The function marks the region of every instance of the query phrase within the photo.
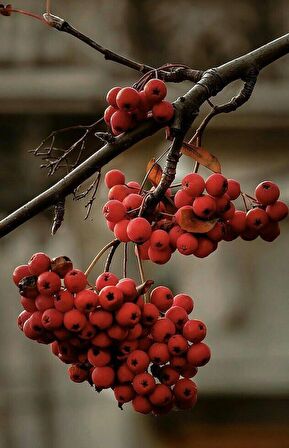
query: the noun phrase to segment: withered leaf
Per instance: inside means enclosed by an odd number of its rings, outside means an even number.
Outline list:
[[[211,220],[202,220],[197,217],[191,209],[185,209],[180,211],[180,218],[178,221],[179,224],[182,229],[188,232],[201,233],[206,233],[213,229],[217,221],[217,219]]]
[[[182,153],[192,158],[196,161],[203,166],[207,167],[207,168],[216,173],[221,173],[221,167],[220,163],[217,158],[204,148],[202,147],[197,146],[190,142],[183,142],[183,146],[181,150]]]
[[[154,281],[152,280],[147,280],[147,281],[140,285],[136,287],[138,295],[138,296],[141,295],[145,294],[151,287],[154,283]]]
[[[156,163],[154,158],[150,160],[147,166],[146,170],[147,174],[149,171],[148,179],[155,187],[158,185],[161,179],[163,172],[163,171],[160,165]]]

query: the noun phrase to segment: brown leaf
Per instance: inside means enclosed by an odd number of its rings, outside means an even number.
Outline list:
[[[203,166],[207,167],[207,168],[216,173],[221,173],[221,167],[220,163],[217,158],[204,148],[203,147],[199,147],[190,142],[183,142],[183,146],[181,150],[182,153],[192,158],[196,161]]]
[[[154,281],[152,280],[147,280],[147,281],[140,285],[136,287],[138,294],[138,296],[141,295],[145,294],[151,287],[154,283]]]
[[[189,209],[185,209],[180,211],[180,218],[178,221],[178,223],[182,229],[188,232],[201,233],[206,233],[212,229],[213,229],[217,221],[217,219],[211,220],[201,220],[197,218],[193,211]]]
[[[156,163],[154,158],[150,160],[147,166],[146,170],[147,174],[149,171],[148,179],[155,187],[158,185],[161,179],[163,172],[163,171],[160,165]]]

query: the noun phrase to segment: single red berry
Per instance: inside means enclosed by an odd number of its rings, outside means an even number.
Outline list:
[[[32,275],[39,275],[44,272],[49,271],[49,270],[51,266],[51,261],[49,257],[44,253],[39,253],[33,254],[28,263],[29,269]]]
[[[166,231],[159,229],[152,231],[152,233],[150,239],[150,244],[153,249],[158,250],[164,250],[168,248],[169,246],[170,241],[168,233]]]
[[[108,193],[108,199],[111,200],[117,200],[121,202],[125,199],[124,198],[130,194],[130,190],[129,189],[126,185],[121,184],[119,185],[115,185],[112,187],[110,189]]]
[[[241,192],[240,183],[237,181],[233,179],[227,179],[228,183],[228,186],[227,193],[232,201],[238,198]]]
[[[25,310],[20,313],[17,319],[17,324],[20,330],[23,331],[23,327],[25,322],[32,316],[32,312],[29,312]]]
[[[269,221],[269,218],[265,210],[262,209],[258,207],[257,207],[248,211],[246,215],[246,225],[248,229],[254,229],[258,230],[265,226]]]
[[[129,223],[127,227],[127,233],[130,240],[136,243],[143,243],[149,239],[151,235],[152,231],[150,223],[144,218],[140,217],[139,217],[132,219]]]
[[[120,185],[125,184],[125,176],[123,172],[117,169],[114,169],[107,172],[104,180],[105,184],[109,189],[116,185]]]
[[[196,197],[193,203],[193,210],[195,214],[199,217],[204,219],[208,219],[212,217],[216,211],[216,203],[215,199],[210,196],[206,195],[200,197]]]
[[[70,377],[70,378],[73,382],[80,383],[84,382],[88,377],[88,371],[84,369],[77,365],[71,365],[68,369],[68,373]]]
[[[229,223],[231,227],[232,230],[238,234],[240,234],[245,231],[246,227],[246,212],[240,210],[236,210],[233,216],[229,221]]]
[[[147,397],[139,395],[137,395],[132,401],[132,405],[134,410],[137,412],[144,414],[150,414],[153,408],[152,405]]]
[[[127,360],[127,364],[130,370],[135,373],[137,374],[145,372],[149,365],[150,361],[149,357],[147,353],[141,350],[135,350],[128,356]]]
[[[248,241],[252,241],[256,239],[259,235],[259,230],[254,228],[250,228],[246,227],[245,231],[242,232],[240,236],[243,240]]]
[[[180,208],[187,205],[192,205],[193,200],[192,196],[187,193],[187,191],[181,189],[177,191],[174,197],[174,203],[177,208]]]
[[[153,106],[152,110],[152,114],[154,118],[156,121],[161,123],[168,122],[173,118],[174,114],[174,108],[172,104],[170,102],[166,101],[161,101]]]
[[[25,310],[32,313],[35,311],[37,311],[37,306],[36,308],[35,300],[33,299],[21,296],[20,302],[22,306],[24,309]]]
[[[168,310],[172,305],[173,301],[173,296],[172,291],[168,288],[164,286],[159,286],[155,288],[151,291],[150,298],[150,302],[156,306],[160,311],[164,312]]]
[[[142,324],[145,326],[152,326],[158,319],[160,315],[159,309],[152,303],[145,303],[142,312],[142,317],[141,315]]]
[[[113,229],[114,234],[116,238],[122,242],[126,242],[124,243],[130,242],[130,239],[127,233],[127,230],[129,222],[130,222],[129,219],[124,219],[116,223]]]
[[[109,106],[105,109],[103,118],[107,126],[109,127],[111,126],[110,124],[111,118],[114,113],[118,111],[118,109],[112,106]]]
[[[184,401],[190,400],[196,396],[197,394],[197,388],[195,383],[194,382],[187,378],[182,378],[177,381],[174,387],[173,392],[177,400]]]
[[[37,340],[39,338],[40,334],[40,332],[33,329],[32,330],[31,323],[31,318],[30,318],[26,320],[23,325],[23,332],[26,337],[33,340]]]
[[[179,294],[175,296],[173,300],[173,305],[176,306],[184,308],[186,310],[187,314],[190,314],[193,310],[194,306],[194,302],[192,298],[189,295],[185,294]]]
[[[87,284],[87,279],[85,274],[81,271],[77,269],[73,269],[66,274],[64,278],[64,282],[65,286],[71,293],[75,293],[79,292],[85,288]]]
[[[162,80],[158,79],[152,79],[147,82],[147,83],[144,88],[144,92],[150,104],[154,104],[158,103],[163,100],[166,96],[167,92],[167,88],[165,83]]]
[[[98,333],[97,334],[92,340],[91,343],[96,346],[102,348],[106,348],[112,346],[113,342],[112,340],[106,332],[103,331]]]
[[[178,225],[175,225],[170,229],[169,234],[170,243],[171,247],[175,249],[177,246],[177,241],[180,236],[186,232]]]
[[[139,321],[141,317],[141,311],[139,307],[135,304],[131,302],[125,302],[121,307],[115,314],[115,318],[118,324],[125,327],[132,327],[139,322]]]
[[[32,275],[31,273],[28,265],[23,265],[16,267],[14,271],[13,272],[13,280],[16,285],[17,287],[19,283],[23,278],[28,277]]]
[[[73,269],[73,264],[69,257],[65,256],[58,256],[60,257],[56,257],[51,260],[51,268],[52,272],[56,273],[60,278],[64,278],[67,273],[71,270]]]
[[[143,201],[143,197],[141,195],[134,193],[130,193],[129,195],[124,198],[123,203],[124,206],[126,211],[138,210],[141,205]]]
[[[230,202],[231,201],[229,195],[225,193],[224,195],[218,197],[214,197],[214,198],[216,202],[216,212],[220,214],[226,213],[230,208],[231,207]]]
[[[150,246],[150,242],[148,239],[146,242],[135,247],[135,253],[137,254],[138,251],[141,260],[149,260],[148,249],[149,251]]]
[[[280,201],[277,201],[272,204],[267,206],[266,208],[266,212],[272,222],[273,220],[274,222],[283,220],[288,214],[288,207],[284,202]]]
[[[96,278],[95,286],[98,291],[102,290],[105,286],[115,286],[119,281],[118,277],[114,274],[110,272],[103,272],[103,273],[99,275],[97,279]]]
[[[172,356],[170,360],[170,366],[179,372],[181,372],[182,368],[183,370],[187,364],[186,355],[183,355],[179,356]]]
[[[195,236],[190,233],[186,232],[179,237],[177,241],[177,248],[180,253],[184,255],[190,255],[194,253],[197,250],[198,246],[198,240]]]
[[[86,289],[88,290],[83,290],[77,293],[75,297],[74,304],[77,309],[83,313],[92,311],[97,307],[98,303],[98,296],[94,291],[90,290]]]
[[[138,349],[145,351],[146,353],[150,347],[153,343],[153,339],[149,336],[145,336],[138,339],[139,344],[138,347]]]
[[[52,295],[59,291],[61,287],[61,282],[60,278],[56,273],[52,272],[43,272],[43,273],[39,275],[37,282],[37,288],[40,294],[47,296]]]
[[[114,383],[115,377],[115,373],[112,367],[106,366],[102,367],[95,367],[92,372],[92,381],[97,388],[106,389],[111,387]]]
[[[185,192],[192,197],[196,197],[201,196],[205,188],[205,182],[202,176],[196,173],[189,173],[189,174],[185,176],[182,180],[182,187]]]
[[[204,323],[198,320],[190,320],[185,323],[185,324],[183,328],[183,336],[189,341],[195,343],[201,342],[206,336],[207,329]]]
[[[126,210],[122,202],[121,202],[117,200],[109,200],[103,207],[102,212],[105,218],[110,221],[116,223],[124,219],[126,215]]]
[[[132,401],[136,394],[133,388],[130,384],[121,384],[123,385],[119,385],[115,386],[114,391],[114,395],[118,404],[120,408],[122,404]]]
[[[35,300],[35,305],[38,311],[44,311],[46,310],[54,307],[54,299],[52,296],[48,296],[38,295]]]
[[[226,177],[219,173],[215,173],[208,177],[208,178],[205,183],[207,192],[211,195],[214,196],[222,196],[227,191],[228,187],[228,182]]]
[[[121,89],[118,93],[116,97],[116,103],[119,108],[120,109],[127,112],[133,111],[138,108],[138,107],[140,103],[140,98],[139,94],[137,90],[131,87],[126,87]]]
[[[217,243],[212,241],[209,239],[204,237],[200,237],[198,240],[198,247],[196,251],[195,250],[194,255],[198,257],[198,258],[202,258],[206,257],[212,253],[217,247]]]
[[[175,325],[177,329],[181,330],[186,322],[188,321],[188,315],[186,311],[183,307],[175,305],[168,309],[169,310],[165,313],[165,317],[171,320]],[[175,303],[175,298],[174,301]]]
[[[137,296],[138,294],[136,287],[136,284],[134,280],[130,278],[123,278],[118,282],[117,286],[122,292],[124,297],[124,301],[127,302],[133,301]]]
[[[184,354],[188,349],[188,343],[186,339],[181,335],[180,334],[176,334],[171,337],[168,341],[168,349],[171,354],[175,356],[178,356]]]
[[[135,375],[134,374],[129,368],[126,362],[125,362],[118,368],[116,374],[117,374],[117,378],[120,383],[130,383],[132,382]]]
[[[94,311],[90,312],[89,316],[89,320],[91,324],[95,326],[99,329],[104,330],[108,328],[112,325],[113,319],[113,314],[109,312],[98,308]]]
[[[69,311],[67,311],[64,315],[64,317],[63,322],[66,329],[73,332],[80,332],[85,326],[87,322],[85,315],[78,310],[74,309],[73,309]]]
[[[172,366],[166,365],[161,368],[159,376],[160,382],[168,386],[171,386],[175,384],[178,380],[180,376],[180,373],[176,370],[171,367]]]
[[[280,193],[279,187],[274,182],[268,181],[264,181],[257,186],[255,190],[255,194],[256,198],[261,204],[266,206],[267,205],[272,204],[278,200]]]
[[[94,326],[89,322],[87,322],[84,328],[78,333],[78,337],[83,340],[85,341],[90,340],[94,338],[96,334],[96,330]]]
[[[110,311],[112,311],[120,308],[123,302],[123,294],[121,290],[117,287],[115,286],[106,286],[100,291],[99,296],[99,303],[101,307],[105,310]]]
[[[87,355],[88,362],[95,367],[101,367],[105,366],[110,363],[111,359],[111,355],[109,351],[107,350],[101,349],[97,347],[93,346],[88,350]]]
[[[126,340],[121,341],[118,347],[119,352],[121,355],[125,355],[125,357],[126,357],[135,350],[138,349],[138,341],[134,339],[129,341],[128,339],[124,339]]]
[[[114,324],[106,330],[109,337],[118,341],[122,341],[126,339],[128,335],[128,329],[120,326],[121,325],[115,324]]]
[[[74,298],[72,294],[67,290],[60,290],[54,297],[54,306],[57,310],[62,312],[64,313],[72,309],[74,305]]]
[[[139,342],[139,338],[142,336],[143,330],[142,324],[138,323],[135,325],[131,328],[130,327],[128,332],[127,339],[129,341],[130,341],[138,339]]]
[[[169,360],[170,359],[170,355],[167,344],[159,342],[154,342],[150,347],[148,351],[148,354],[152,363],[159,365],[163,365],[166,364]]]
[[[25,298],[35,299],[39,293],[37,286],[37,276],[27,276],[29,277],[24,277],[20,280],[18,284],[19,292],[22,296],[27,297]]]
[[[223,220],[229,220],[234,216],[235,212],[235,207],[232,201],[231,203],[230,201],[228,209],[220,214]]]
[[[157,384],[153,392],[149,395],[149,399],[151,403],[155,406],[164,406],[171,402],[172,400],[172,394],[171,390],[167,385],[163,384]]]
[[[275,240],[280,234],[280,228],[278,222],[269,222],[266,226],[261,229],[260,230],[260,236],[264,241],[271,242]]]
[[[42,317],[42,324],[45,329],[50,330],[55,330],[61,328],[61,327],[63,323],[63,313],[53,308],[44,311]]]
[[[37,332],[39,336],[44,331],[44,327],[42,319],[43,313],[39,311],[35,311],[29,319],[30,325],[33,331]]]
[[[170,319],[164,318],[160,318],[153,326],[151,332],[151,334],[153,338],[156,342],[167,342],[171,336],[175,335],[176,329],[174,324]]]
[[[117,108],[118,107],[116,101],[116,99],[117,95],[122,88],[117,86],[109,90],[106,96],[106,99],[107,103],[115,108]]]
[[[144,372],[136,375],[133,380],[132,385],[135,391],[138,395],[145,395],[151,393],[154,389],[156,385],[156,381],[152,375],[146,372]]]
[[[121,133],[125,132],[131,128],[133,123],[132,118],[130,114],[124,110],[118,110],[112,114],[110,121],[110,125],[114,134],[117,135],[121,134]]]
[[[71,334],[68,330],[64,328],[60,328],[53,331],[53,333],[58,341],[65,341],[70,339],[72,335]]]
[[[207,236],[213,241],[218,242],[222,241],[225,235],[225,225],[223,222],[219,221],[218,221],[213,228],[208,233],[207,231]]]
[[[162,250],[160,250],[153,248],[150,246],[148,250],[148,255],[150,260],[155,263],[160,265],[165,264],[170,260],[172,252],[172,251],[168,246],[166,249]]]
[[[129,181],[127,184],[128,189],[129,187],[130,193],[130,194],[135,193],[135,194],[139,194],[141,187],[141,186],[138,182],[134,181]]]
[[[187,353],[187,360],[189,364],[197,367],[202,366],[203,366],[208,363],[211,357],[211,352],[209,347],[205,344],[201,342],[200,343],[194,344],[190,347]]]
[[[198,368],[194,366],[190,365],[185,365],[181,370],[180,372],[182,376],[186,378],[190,378],[194,377],[197,373],[198,372]]]

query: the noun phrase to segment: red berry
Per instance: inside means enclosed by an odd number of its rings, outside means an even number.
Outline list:
[[[116,320],[119,325],[127,327],[132,327],[139,322],[139,321],[141,317],[141,311],[139,307],[135,304],[130,302],[127,302],[122,305],[120,309],[116,312],[115,317]]]
[[[140,217],[139,217],[132,219],[129,223],[127,227],[127,233],[130,240],[136,243],[143,243],[149,239],[151,235],[152,231],[150,223],[144,218]]]
[[[47,296],[52,295],[59,291],[61,287],[61,282],[60,278],[56,273],[52,272],[43,272],[43,273],[39,275],[37,282],[37,288],[40,294]]]
[[[176,306],[184,308],[186,310],[187,314],[190,314],[193,310],[194,306],[194,302],[192,298],[189,295],[185,294],[179,294],[175,296],[173,300],[173,305]]]
[[[120,308],[123,302],[123,294],[121,290],[117,287],[115,286],[106,286],[100,291],[99,298],[99,303],[104,310],[111,311],[115,310]]]
[[[226,194],[223,195],[218,197],[216,197],[214,198],[216,202],[216,212],[220,214],[226,213],[230,208],[231,207],[230,202],[230,197]]]
[[[116,112],[118,111],[118,109],[112,106],[110,106],[106,108],[104,112],[104,116],[103,117],[106,124],[106,125],[110,127],[110,123],[112,115]]]
[[[146,326],[151,326],[158,320],[160,313],[158,308],[152,303],[145,303],[143,308],[142,313],[141,320],[142,318],[142,324]]]
[[[158,79],[152,79],[147,82],[147,83],[144,88],[144,92],[148,100],[151,104],[155,104],[160,102],[161,101],[166,97],[167,91],[166,85],[162,80]]]
[[[124,243],[130,242],[130,238],[128,237],[127,230],[128,225],[130,221],[128,219],[124,219],[116,223],[113,229],[114,234],[116,238],[122,242],[126,242]]]
[[[151,291],[150,298],[150,302],[156,306],[159,310],[163,312],[168,310],[172,305],[173,301],[173,296],[172,291],[168,288],[164,286],[159,286],[155,288]]]
[[[207,193],[213,196],[220,196],[224,195],[228,188],[228,182],[226,178],[222,174],[218,173],[213,173],[205,182]]]
[[[24,322],[23,329],[23,331],[24,335],[30,339],[35,340],[36,340],[39,338],[40,334],[39,332],[32,329],[31,324],[31,317]]]
[[[128,196],[127,195],[123,201],[123,204],[127,212],[130,211],[139,209],[143,201],[143,197],[141,195],[134,193],[130,193]]]
[[[84,328],[78,333],[78,337],[81,339],[85,340],[89,340],[95,337],[96,333],[96,330],[94,326],[89,322],[87,322]]]
[[[105,218],[110,221],[116,223],[124,219],[126,215],[126,210],[122,202],[121,202],[117,200],[109,200],[103,207],[102,212]]]
[[[170,362],[170,366],[179,372],[181,372],[182,368],[183,370],[187,364],[186,356],[184,355],[180,355],[182,356],[172,356]]]
[[[153,392],[149,395],[149,399],[151,403],[155,406],[164,406],[171,402],[172,400],[172,393],[170,388],[164,384],[157,384]]]
[[[106,185],[109,189],[116,185],[120,185],[125,184],[125,176],[123,172],[119,170],[115,169],[114,169],[107,172],[104,180]]]
[[[192,205],[192,200],[193,202],[192,196],[191,196],[184,190],[178,190],[175,195],[174,198],[174,203],[177,208],[180,208],[187,205]]]
[[[187,378],[182,378],[184,379],[179,379],[176,383],[174,387],[173,392],[177,400],[185,401],[190,400],[196,396],[197,392],[197,388],[195,383],[189,379]]]
[[[92,381],[97,388],[106,389],[111,387],[114,383],[115,377],[115,373],[112,367],[105,366],[103,367],[95,367],[92,372]]]
[[[280,228],[278,222],[269,222],[266,226],[261,229],[260,230],[260,237],[264,240],[268,242],[271,242],[275,240],[280,234]]]
[[[171,386],[177,382],[180,376],[180,373],[178,372],[170,366],[168,365],[164,366],[163,366],[160,371],[159,378],[161,382],[162,383],[168,386]]]
[[[193,203],[193,210],[195,214],[199,217],[204,219],[208,219],[212,217],[214,214],[216,210],[216,203],[215,199],[210,196],[206,195],[200,197],[196,197]]]
[[[213,228],[208,233],[207,231],[207,235],[212,241],[219,242],[224,239],[225,233],[225,226],[223,222],[218,221]]]
[[[241,192],[240,183],[233,179],[227,179],[228,183],[228,186],[227,193],[232,201],[238,198]]]
[[[119,108],[119,109],[129,112],[134,110],[139,106],[140,102],[140,98],[139,94],[137,90],[131,87],[126,87],[121,89],[118,93],[116,97],[116,103]]]
[[[153,326],[151,332],[151,334],[153,338],[156,342],[166,342],[168,341],[170,337],[174,335],[176,330],[175,326],[171,320],[166,318],[160,318]]]
[[[110,363],[111,359],[111,355],[109,351],[107,350],[102,349],[102,350],[99,348],[94,346],[89,349],[87,353],[87,358],[89,363],[95,367],[101,367],[105,366]]]
[[[94,310],[98,304],[98,296],[94,291],[90,290],[86,289],[88,290],[83,290],[77,293],[74,302],[75,307],[80,311],[84,313],[89,312]]]
[[[127,183],[127,187],[129,187],[130,193],[130,194],[134,193],[139,194],[141,187],[141,186],[138,182],[134,181],[130,181]]]
[[[129,188],[125,185],[120,184],[122,185],[115,185],[109,189],[108,198],[110,200],[117,200],[121,202],[125,199],[124,198],[130,194],[130,192]]]
[[[106,286],[115,286],[119,281],[118,277],[114,274],[110,272],[103,272],[103,273],[99,275],[99,276],[96,280],[95,285],[97,290],[99,291],[105,287]]]
[[[164,250],[167,248],[168,248],[170,241],[168,233],[166,231],[159,229],[152,231],[152,233],[150,239],[150,244],[153,249],[160,250]]]
[[[141,350],[135,350],[128,356],[127,360],[127,364],[130,370],[135,373],[137,374],[142,373],[148,368],[150,361],[149,357],[147,353]]]
[[[203,178],[199,174],[195,173],[190,173],[184,177],[182,181],[182,187],[185,192],[192,197],[196,197],[200,196],[203,192],[205,188],[205,182]]]
[[[205,338],[207,330],[205,324],[202,322],[198,320],[190,320],[184,325],[183,330],[183,335],[187,340],[191,342],[196,343],[200,342]]]
[[[194,377],[197,373],[198,372],[198,368],[194,366],[190,365],[185,365],[181,370],[180,372],[182,376],[186,378],[190,378]]]
[[[49,257],[44,253],[37,253],[33,255],[32,256],[28,263],[29,269],[32,275],[39,275],[44,272],[49,271],[49,270],[51,266],[51,261]]]
[[[118,107],[116,101],[116,99],[117,95],[122,88],[117,86],[118,87],[113,87],[113,88],[109,90],[106,96],[106,99],[107,103],[115,108],[117,108]]]
[[[117,324],[113,324],[110,328],[107,329],[107,333],[109,337],[116,340],[121,341],[127,338],[128,334],[128,329],[124,328]]]
[[[58,329],[62,326],[63,320],[63,313],[53,308],[44,311],[42,317],[42,323],[44,328],[48,330],[54,330]]]
[[[143,373],[137,374],[134,378],[132,384],[134,389],[137,394],[141,395],[145,395],[151,393],[154,389],[156,385],[156,383],[154,377],[150,374],[145,372]]]
[[[211,356],[211,352],[209,347],[205,344],[201,342],[200,343],[194,344],[190,347],[187,353],[187,360],[189,364],[197,367],[202,366],[203,366],[209,362]]]
[[[268,215],[267,215],[266,211],[260,208],[256,207],[256,208],[249,210],[246,215],[246,224],[249,229],[254,229],[258,230],[265,226],[269,221]]]
[[[17,319],[17,324],[21,331],[23,331],[23,327],[25,322],[31,317],[32,313],[25,310],[20,313]]]
[[[149,414],[152,410],[152,405],[149,400],[149,399],[144,396],[137,395],[132,401],[132,405],[135,411],[144,414]]]
[[[113,319],[113,314],[109,312],[99,308],[94,311],[92,311],[89,315],[89,321],[90,321],[92,325],[96,326],[99,330],[104,330],[108,328],[112,325]]]
[[[138,343],[139,342],[139,338],[142,336],[143,330],[142,325],[139,323],[138,322],[135,326],[129,329],[127,337],[127,340],[130,341],[138,339]],[[142,349],[141,347],[140,349]]]
[[[169,361],[170,357],[170,355],[167,344],[159,342],[154,342],[150,347],[148,351],[148,356],[149,354],[150,359],[154,364],[161,365],[165,364]]]
[[[73,332],[80,332],[85,326],[87,322],[86,318],[83,313],[82,314],[79,310],[73,309],[69,311],[68,311],[64,314],[64,318],[63,322],[66,329]]]
[[[186,311],[183,307],[179,306],[171,306],[173,307],[169,308],[165,315],[165,317],[169,319],[175,324],[176,328],[181,330],[188,319],[188,315]]]
[[[50,308],[53,308],[54,306],[54,298],[51,296],[46,296],[38,295],[35,300],[35,305],[38,311],[44,311]]]
[[[194,253],[197,250],[198,246],[198,242],[197,238],[190,233],[184,233],[178,238],[177,243],[177,248],[180,253],[184,255],[190,255]]]
[[[236,210],[233,216],[229,221],[229,223],[231,227],[232,230],[238,234],[239,234],[245,231],[246,227],[246,212],[238,210]]]
[[[14,271],[13,272],[13,280],[16,285],[17,287],[19,283],[23,278],[31,276],[31,273],[28,265],[22,265],[17,267],[16,267]]]
[[[74,298],[72,294],[69,291],[65,290],[61,290],[55,295],[54,300],[54,307],[59,311],[63,312],[63,313],[68,311],[72,309],[74,305]]]
[[[174,108],[172,104],[170,102],[166,101],[161,101],[153,106],[152,110],[152,114],[155,120],[158,122],[162,123],[170,121],[173,118],[174,114]]]
[[[88,378],[88,374],[87,370],[84,369],[77,365],[71,365],[68,369],[68,371],[70,378],[73,382],[80,383],[84,382]]]
[[[118,347],[119,352],[126,357],[131,353],[138,348],[138,341],[134,339],[135,340],[130,340],[126,339],[122,341],[121,341]]]
[[[132,401],[136,394],[132,386],[128,384],[122,384],[124,385],[119,385],[115,386],[114,390],[114,394],[117,401],[119,405],[120,408],[122,404]]]
[[[188,343],[186,339],[181,335],[177,334],[178,335],[173,335],[168,341],[168,349],[171,354],[177,356],[184,354],[188,349]]]
[[[135,247],[135,253],[139,252],[139,257],[140,255],[141,260],[149,260],[148,249],[149,251],[150,246],[150,242],[148,239],[146,242]]]
[[[100,332],[91,340],[92,344],[96,346],[101,348],[105,348],[110,347],[113,343],[112,339],[111,339],[107,333],[103,331],[104,332]]]
[[[161,265],[166,263],[170,260],[172,252],[170,248],[169,247],[163,250],[158,250],[151,247],[149,247],[148,252],[149,259],[153,262]]]
[[[117,378],[120,383],[128,383],[132,382],[133,378],[134,378],[134,374],[129,368],[126,362],[120,366],[117,370]]]
[[[217,247],[217,243],[214,242],[209,239],[204,237],[200,237],[198,240],[198,247],[196,251],[195,250],[194,255],[198,257],[198,258],[202,258],[206,257],[212,253]]]
[[[85,288],[87,284],[87,279],[85,274],[81,271],[77,269],[73,269],[66,274],[64,278],[64,283],[66,287],[71,293],[75,293],[79,292]]]
[[[264,181],[257,186],[255,190],[255,195],[257,200],[263,205],[267,205],[272,204],[278,200],[280,193],[279,187],[274,182],[268,181]]]
[[[138,293],[137,294],[136,284],[134,280],[129,278],[123,278],[118,282],[117,286],[122,292],[124,297],[124,301],[127,302],[132,301],[137,297]]]
[[[131,128],[132,126],[132,120],[131,115],[127,112],[123,110],[117,110],[111,117],[110,121],[110,125],[113,131],[117,131],[113,133],[116,135],[125,132]]]
[[[230,201],[228,209],[224,212],[221,213],[221,218],[222,216],[223,220],[229,220],[234,216],[235,212],[235,207],[232,201],[231,203]]]
[[[280,201],[277,201],[272,204],[267,206],[266,208],[266,212],[270,219],[270,220],[274,221],[274,222],[283,220],[288,214],[288,207],[284,202]]]
[[[178,225],[176,225],[172,227],[169,232],[170,243],[171,247],[175,249],[177,246],[177,241],[180,236],[186,232]]]

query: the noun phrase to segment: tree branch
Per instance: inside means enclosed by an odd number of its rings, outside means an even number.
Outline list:
[[[167,175],[171,179],[178,160],[177,154],[182,140],[198,114],[200,106],[209,98],[216,95],[226,86],[237,79],[246,80],[249,73],[253,70],[259,71],[289,52],[289,33],[247,54],[220,66],[206,71],[201,78],[186,94],[175,101],[174,106],[176,111],[174,120],[171,126],[172,133],[175,138],[174,145],[168,155],[164,171],[166,175],[162,177],[161,183],[148,200],[148,205],[153,206],[169,185]],[[129,148],[136,143],[153,134],[166,125],[157,123],[152,119],[148,119],[133,130],[118,137],[113,143],[108,143],[53,186],[4,219],[0,223],[0,237],[5,235],[43,210],[55,204],[65,197],[73,192],[75,188],[91,176],[119,154]]]

